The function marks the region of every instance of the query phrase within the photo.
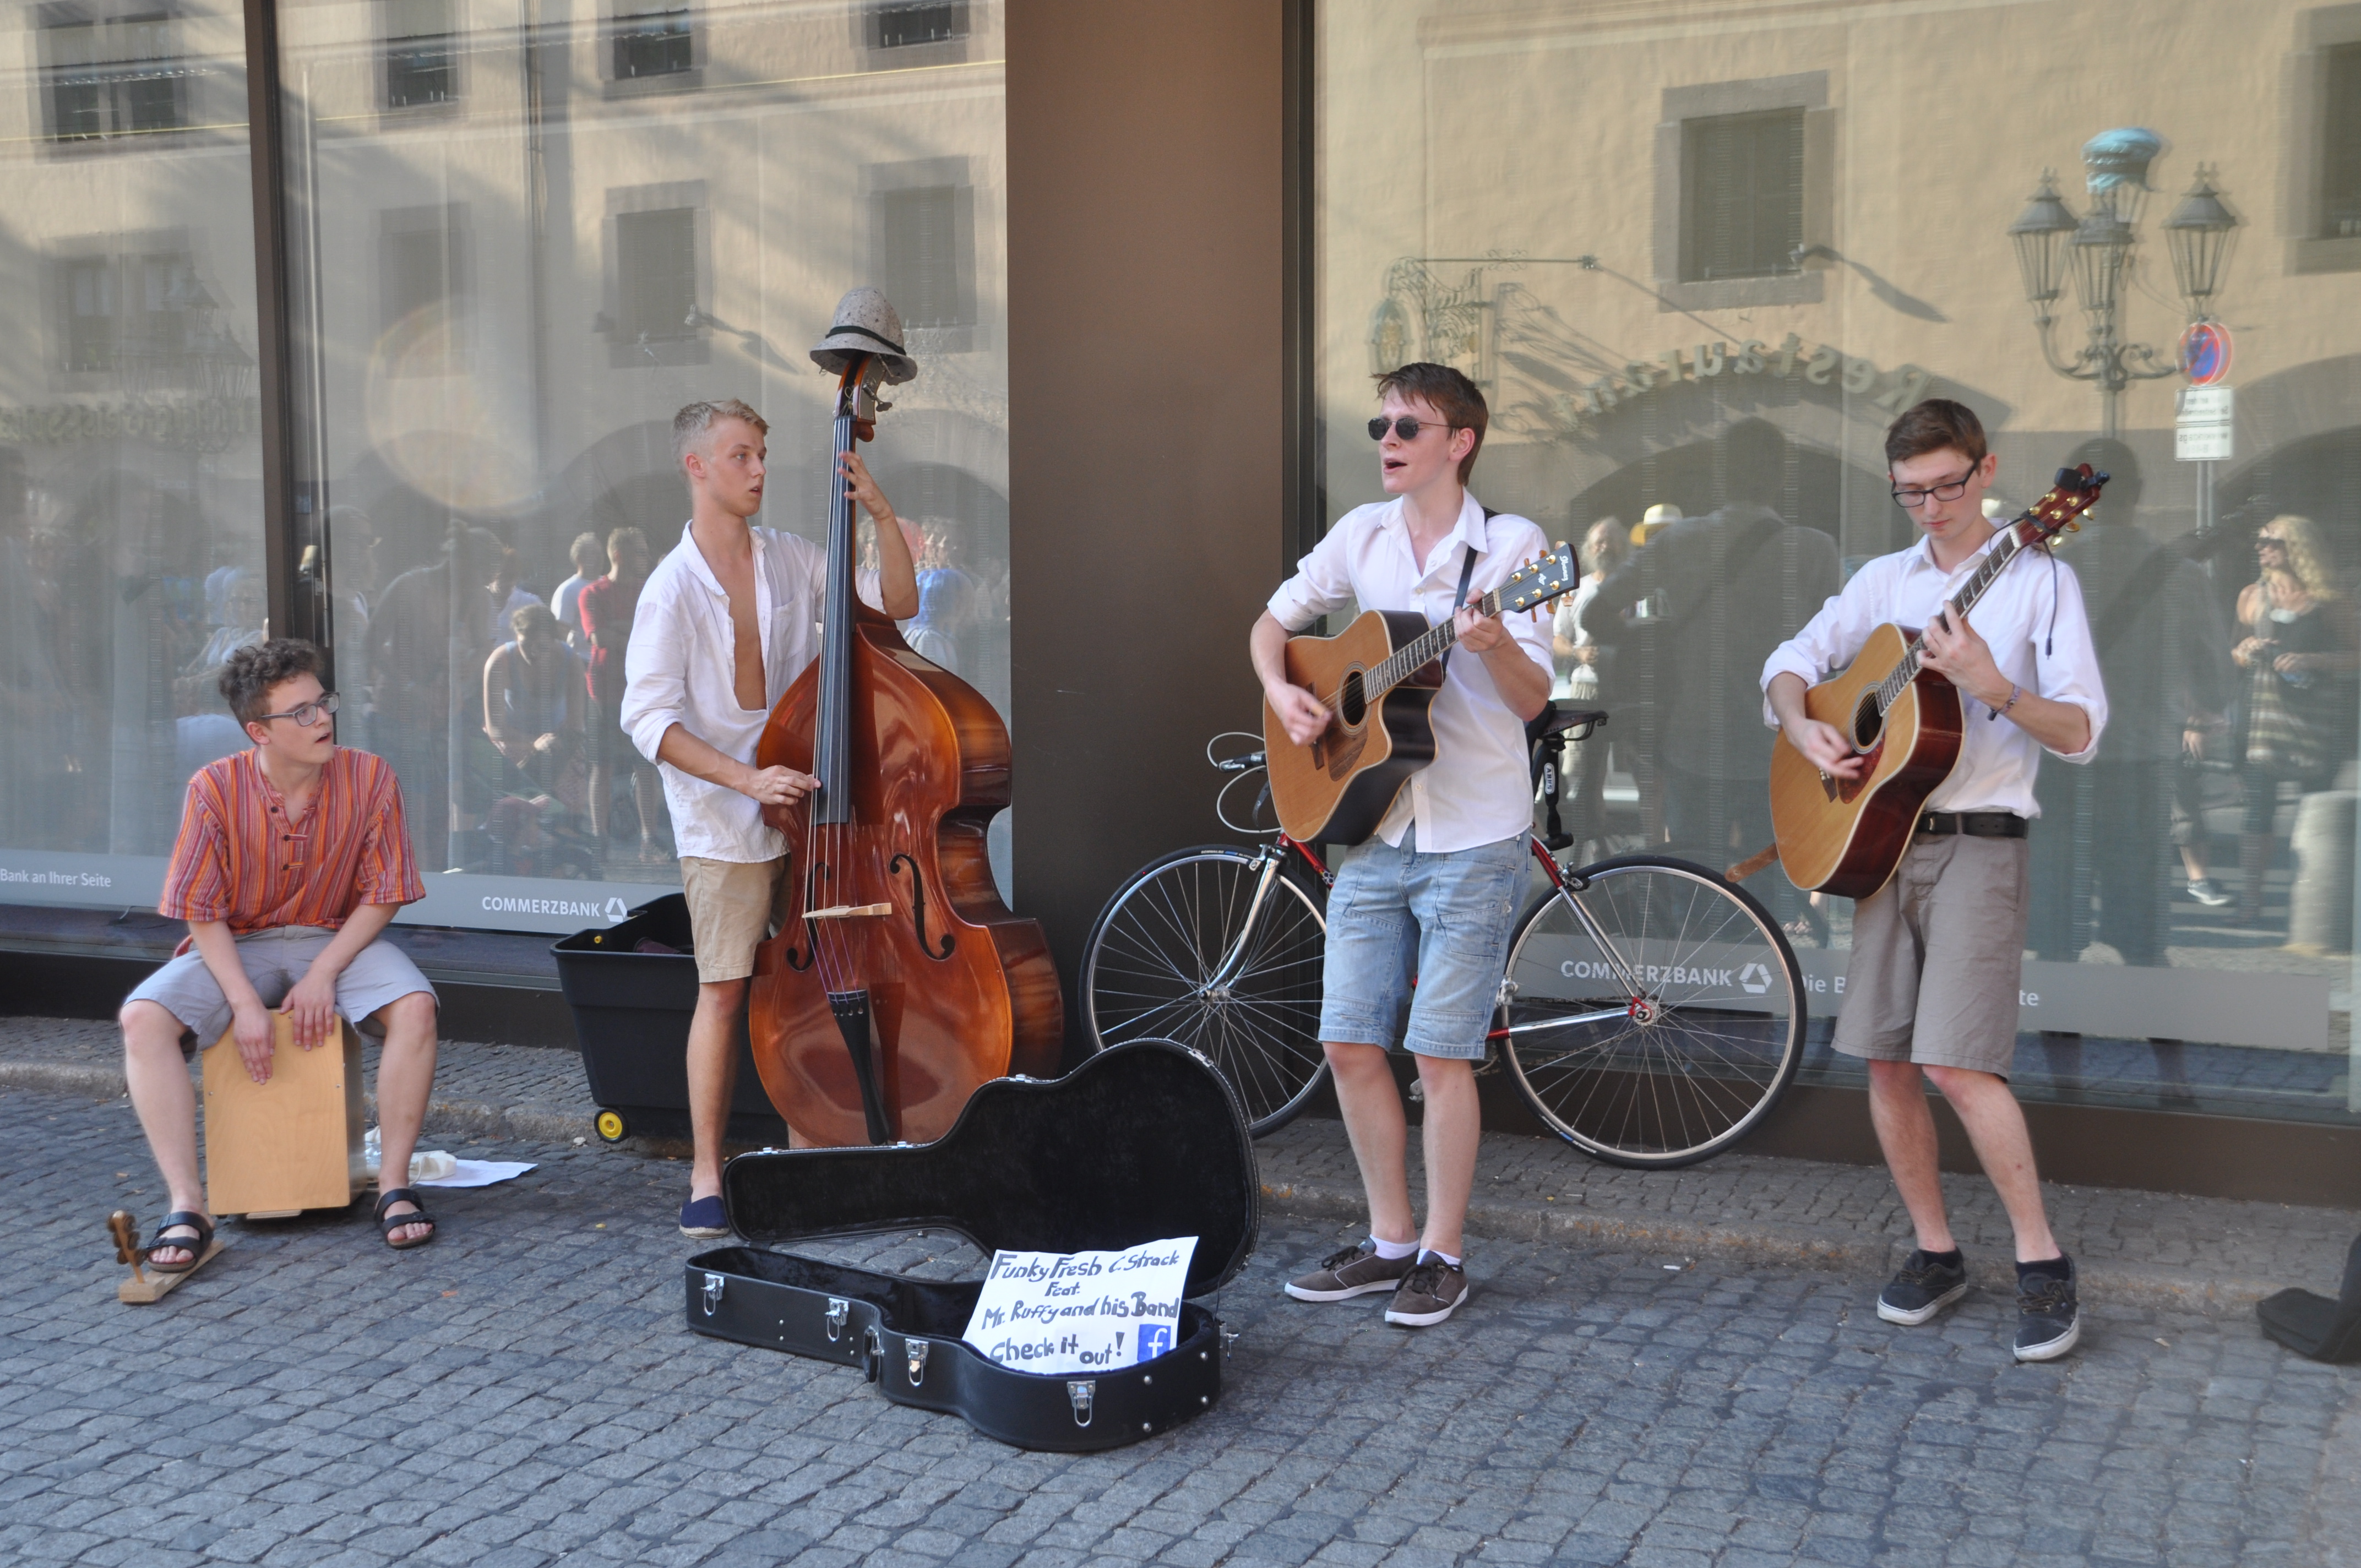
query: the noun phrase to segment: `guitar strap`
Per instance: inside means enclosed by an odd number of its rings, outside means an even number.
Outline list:
[[[1470,587],[1477,553],[1472,546],[1463,546],[1464,557],[1453,609],[1453,615],[1465,605]],[[1452,650],[1446,649],[1438,664],[1438,674],[1447,672],[1447,664]],[[1487,522],[1499,514],[1494,509],[1483,508],[1482,512]]]

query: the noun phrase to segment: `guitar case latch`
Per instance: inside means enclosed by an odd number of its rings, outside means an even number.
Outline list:
[[[1067,1382],[1067,1390],[1075,1423],[1078,1427],[1086,1428],[1092,1424],[1095,1392],[1095,1379],[1073,1379]]]

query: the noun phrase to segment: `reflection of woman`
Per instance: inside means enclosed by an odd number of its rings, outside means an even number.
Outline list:
[[[2244,804],[2241,847],[2244,894],[2240,916],[2249,925],[2259,919],[2264,879],[2274,850],[2273,822],[2281,782],[2292,782],[2304,790],[2322,788],[2337,762],[2344,741],[2344,718],[2354,703],[2345,680],[2360,664],[2350,603],[2334,585],[2318,527],[2307,518],[2282,515],[2264,526],[2256,538],[2260,576],[2241,591],[2235,614],[2246,633],[2233,648],[2233,658],[2246,673],[2246,718],[2242,775]]]
[[[1580,618],[1604,581],[1633,553],[1627,530],[1613,516],[1595,521],[1585,536],[1580,558],[1588,567],[1574,593],[1559,600],[1554,616],[1553,646],[1558,674],[1553,697],[1570,707],[1607,707],[1614,651],[1598,642]],[[1578,845],[1603,836],[1603,786],[1609,768],[1610,741],[1603,730],[1584,741],[1570,743],[1562,754],[1562,773],[1572,786],[1565,792],[1572,807],[1570,828]]]

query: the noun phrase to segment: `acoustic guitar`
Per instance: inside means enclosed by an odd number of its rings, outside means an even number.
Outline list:
[[[1431,627],[1420,612],[1369,610],[1334,637],[1291,636],[1284,652],[1287,679],[1312,691],[1334,715],[1327,729],[1308,746],[1296,745],[1266,699],[1262,717],[1270,793],[1281,827],[1291,838],[1307,842],[1359,843],[1373,834],[1408,778],[1433,760],[1435,747],[1429,709],[1443,680],[1440,661],[1456,641],[1455,617]],[[1574,589],[1580,572],[1572,547],[1561,541],[1550,554],[1518,569],[1505,584],[1470,605],[1484,617],[1532,609]]]
[[[1886,624],[1874,630],[1850,668],[1806,692],[1806,713],[1847,733],[1854,754],[1869,761],[1861,777],[1848,780],[1823,773],[1792,743],[1774,746],[1770,778],[1773,823],[1781,866],[1796,887],[1860,900],[1881,890],[1897,867],[1926,802],[1951,773],[1960,751],[1964,726],[1959,690],[1945,675],[1920,666],[1924,644],[1916,630]],[[2001,530],[1983,564],[1949,603],[1955,616],[1964,615],[2020,554],[2042,548],[2060,532],[2075,531],[2111,476],[2087,466],[2059,469],[2052,490]]]

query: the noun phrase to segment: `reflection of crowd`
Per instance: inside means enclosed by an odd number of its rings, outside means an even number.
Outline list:
[[[1767,778],[1773,738],[1762,720],[1761,670],[1771,651],[1801,627],[1839,587],[1838,551],[1828,533],[1785,520],[1773,508],[1789,462],[1784,436],[1766,422],[1747,419],[1723,436],[1726,503],[1707,517],[1674,519],[1653,530],[1628,560],[1593,527],[1584,563],[1604,576],[1580,592],[1567,644],[1569,691],[1576,689],[1574,666],[1596,670],[1600,705],[1614,716],[1601,738],[1576,746],[1577,795],[1593,799],[1609,759],[1632,774],[1641,797],[1638,827],[1644,841],[1719,870],[1771,843]]]
[[[617,725],[622,651],[649,562],[645,539],[636,528],[577,537],[569,553],[576,572],[557,587],[555,610],[526,582],[519,553],[486,529],[455,529],[440,560],[399,575],[373,600],[351,588],[364,571],[337,570],[340,685],[369,720],[370,740],[396,766],[413,807],[411,820],[430,865],[534,876],[598,877],[619,854],[662,858],[665,825],[654,770],[636,756]],[[357,563],[373,559],[368,518],[339,508],[339,546]],[[631,777],[628,805],[614,798],[622,775]]]
[[[2173,940],[2242,945],[2262,931],[2301,950],[2349,948],[2356,817],[2356,715],[2361,708],[2361,619],[2324,530],[2290,514],[2161,542],[2136,524],[2143,488],[2136,454],[2113,440],[2085,442],[2066,457],[2112,473],[2103,501],[2056,555],[2081,578],[2114,719],[2092,767],[2045,770],[2038,784],[2028,946],[2043,959],[2168,965]],[[1607,709],[1610,725],[1565,752],[1566,824],[1587,854],[1656,846],[1719,869],[1768,845],[1766,754],[1751,670],[1839,587],[1839,565],[1829,536],[1780,518],[1767,499],[1787,460],[1775,430],[1743,421],[1722,437],[1725,504],[1713,513],[1636,529],[1598,518],[1582,537],[1580,587],[1555,609],[1556,697],[1565,706]],[[1760,882],[1798,939],[1828,939],[1825,913],[1785,892],[1774,871]],[[1633,796],[1611,800],[1604,787],[1611,772]],[[2255,566],[2232,565],[2251,538]]]

